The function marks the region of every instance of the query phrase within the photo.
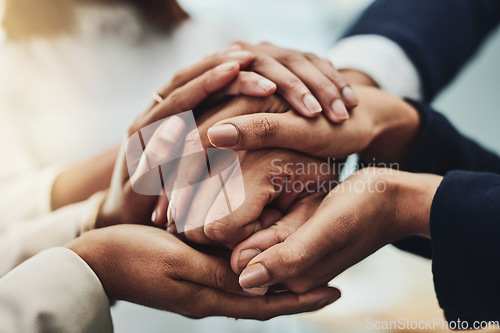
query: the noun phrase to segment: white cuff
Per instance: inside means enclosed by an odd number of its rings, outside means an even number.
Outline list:
[[[400,97],[407,97],[419,100],[423,98],[419,74],[411,61],[401,48],[394,42],[387,38],[377,35],[360,35],[342,39],[328,52],[328,56],[337,69],[351,69],[363,72],[372,78],[378,85],[382,89],[390,93]]]
[[[26,261],[0,279],[0,331],[15,329],[14,331],[29,332],[113,332],[109,301],[98,278],[88,265],[77,254],[66,248],[54,248],[45,251]]]

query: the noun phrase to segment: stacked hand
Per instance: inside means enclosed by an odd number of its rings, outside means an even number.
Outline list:
[[[386,169],[369,169],[359,172],[337,187],[338,167],[331,161],[339,161],[353,153],[359,153],[364,160],[391,163],[405,163],[419,129],[419,118],[415,108],[402,100],[373,88],[349,85],[329,62],[308,54],[278,48],[269,44],[252,45],[240,42],[177,74],[159,94],[162,99],[139,117],[129,129],[129,142],[122,148],[108,195],[97,216],[96,227],[126,224],[154,224],[178,235],[187,242],[232,249],[231,263],[199,252],[164,231],[148,227],[120,226],[94,232],[71,247],[98,273],[109,296],[171,310],[195,317],[219,314],[241,317],[266,318],[279,314],[311,310],[325,305],[338,297],[338,290],[323,287],[335,276],[384,245],[414,233],[427,234],[429,201],[440,181],[439,176],[392,174]],[[168,286],[182,290],[173,296],[167,293],[154,302],[148,296],[155,287],[136,284],[149,278],[142,273],[144,262],[158,268],[155,274]],[[135,244],[127,249],[133,261],[118,261],[111,270],[99,253],[113,253],[128,244]],[[245,298],[248,293],[262,295],[277,282],[294,292],[306,294],[257,297],[252,301]],[[142,149],[135,157],[130,151],[130,141],[139,131]],[[422,211],[407,210],[410,195],[421,203]],[[227,302],[184,303],[193,296]],[[193,130],[183,113],[192,109],[197,125]],[[117,285],[115,271],[130,277]],[[177,165],[164,170],[164,165],[181,156]],[[97,252],[86,249],[88,243],[96,244]],[[157,246],[145,248],[140,244],[152,243],[155,238]],[[257,304],[267,301],[271,311]],[[363,190],[348,185],[363,184]],[[213,148],[230,148],[215,153]],[[162,174],[148,172],[160,168]],[[266,311],[251,311],[252,306]],[[400,212],[413,211],[408,217]],[[144,128],[153,128],[146,136]],[[210,170],[205,172],[208,157]],[[138,287],[124,290],[135,283]]]

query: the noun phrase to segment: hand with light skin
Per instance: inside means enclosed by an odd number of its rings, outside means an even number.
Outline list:
[[[165,225],[166,214],[173,214],[168,219],[168,231],[176,231],[180,233],[189,241],[199,244],[214,246],[221,244],[230,249],[234,248],[237,244],[258,231],[269,227],[279,218],[290,213],[290,208],[298,205],[302,202],[307,202],[309,196],[325,195],[330,186],[334,186],[338,177],[334,166],[323,165],[323,171],[318,171],[324,161],[288,150],[270,149],[263,149],[239,153],[243,186],[226,181],[222,191],[217,181],[214,186],[211,182],[193,191],[178,190],[173,192],[169,202],[166,197],[161,198],[157,208],[156,223],[161,226]],[[241,205],[234,211],[228,212],[226,195],[242,195]],[[328,184],[324,189],[318,186],[322,183]],[[309,170],[303,170],[304,165],[308,166]],[[181,229],[178,224],[187,224]]]
[[[267,287],[283,282],[289,289],[300,293],[328,282],[345,270],[386,245],[412,235],[421,235],[430,237],[429,222],[431,204],[442,177],[428,174],[413,174],[390,169],[368,168],[359,171],[330,192],[313,216],[281,242],[274,244],[261,244],[260,253],[250,260],[241,274],[239,280],[241,286],[246,289]],[[232,265],[234,270],[239,270],[237,262],[233,257]],[[251,246],[259,246],[257,241]]]
[[[123,300],[159,309],[174,312],[192,318],[201,318],[209,316],[221,316],[265,320],[277,316],[317,310],[337,300],[341,294],[334,288],[322,287],[303,294],[286,293],[256,297],[245,294],[238,285],[238,276],[231,271],[227,260],[200,252],[188,246],[171,234],[157,228],[134,225],[120,225],[91,231],[72,241],[67,247],[81,257],[96,274],[109,298],[115,300]]]
[[[401,99],[375,88],[360,86],[353,86],[359,98],[359,105],[352,111],[349,121],[339,124],[334,124],[321,117],[310,119],[298,115],[292,111],[278,114],[267,114],[261,113],[245,115],[227,119],[219,122],[210,128],[207,133],[211,143],[215,147],[242,150],[266,148],[280,148],[291,149],[319,157],[330,157],[343,158],[355,153],[359,153],[363,160],[390,163],[404,163],[408,157],[413,143],[419,131],[420,121],[418,113],[410,104]]]
[[[200,181],[207,164],[206,157],[202,154],[199,161],[194,157],[184,158],[180,160],[175,181],[177,190],[168,195],[161,195],[152,218],[154,224],[175,233],[180,233],[186,240],[200,244],[214,246],[223,245],[231,250],[237,244],[254,233],[271,225],[296,204],[300,207],[305,208],[299,202],[306,196],[316,193],[315,184],[327,182],[326,188],[319,190],[325,193],[335,185],[338,178],[338,167],[326,165],[324,160],[286,150],[274,149],[255,150],[239,152],[239,161],[241,165],[245,200],[242,206],[230,214],[220,212],[227,211],[227,203],[218,183],[198,187],[190,186]],[[218,121],[240,115],[259,112],[271,115],[295,111],[280,97],[274,95],[263,98],[244,96],[236,96],[226,103],[222,104],[200,114],[197,119],[198,125],[194,134],[198,139],[186,139],[184,152],[191,151],[190,145],[197,145],[201,139],[202,146],[208,149],[212,146],[208,139],[207,132]],[[296,169],[308,164],[317,165],[317,168],[309,168],[315,171],[322,165],[329,170],[325,173],[310,173],[297,175]],[[308,185],[311,189],[277,191],[276,185],[285,183]],[[265,131],[267,122],[253,124]],[[294,220],[289,215],[285,220]],[[304,118],[297,114],[297,118]],[[183,156],[190,155],[186,152]],[[328,120],[322,120],[330,124]]]
[[[349,111],[358,104],[358,97],[342,74],[336,70],[330,60],[320,58],[314,54],[280,47],[265,42],[254,45],[241,41],[233,42],[228,48],[227,51],[244,50],[251,51],[255,57],[247,69],[263,75],[277,84],[277,92],[289,102],[293,108],[306,117],[313,116],[322,110],[327,119],[335,123],[340,123],[349,118]]]
[[[154,103],[149,110],[137,118],[129,130],[129,135],[158,120],[192,109],[207,110],[211,106],[221,103],[225,96],[242,95],[261,97],[273,95],[277,88],[276,84],[268,79],[254,72],[237,70],[251,67],[261,72],[268,77],[279,81],[292,75],[290,71],[268,57],[255,61],[257,56],[248,51],[238,48],[206,57],[198,63],[177,73],[168,84],[158,93],[166,100],[158,105]],[[96,226],[100,227],[122,223],[149,223],[150,218],[145,216],[154,208],[154,198],[140,195],[132,191],[124,157],[125,153],[123,148],[117,159],[107,200],[100,210],[97,219]],[[318,116],[314,113],[308,113],[304,105],[300,106],[296,96],[304,96],[304,85],[295,78],[296,84],[281,86],[280,90],[288,99],[291,104],[297,105],[297,109],[307,116]],[[155,147],[169,146],[169,142],[173,139],[170,135],[166,140],[157,132],[153,140],[144,151],[153,155],[160,152]],[[226,74],[217,73],[213,68],[217,66],[226,68]],[[161,151],[163,158],[168,161],[168,149]],[[225,115],[222,111],[214,120],[222,120]],[[332,76],[333,66],[324,73]],[[229,113],[226,117],[245,113]],[[199,121],[203,123],[203,111],[200,111],[201,117]],[[163,129],[168,132],[168,126],[164,125]],[[283,105],[282,100],[274,104]],[[216,122],[205,121],[211,125]],[[307,92],[306,96],[313,96]],[[277,106],[273,109],[283,108]]]
[[[226,61],[232,57],[213,56],[205,59],[175,76],[171,82],[158,93],[165,99],[160,103],[156,102],[145,112],[136,119],[129,129],[128,137],[149,125],[168,117],[172,118],[161,125],[152,136],[144,150],[143,156],[159,162],[168,161],[177,140],[182,136],[182,132],[179,128],[179,120],[174,115],[194,109],[202,103],[216,102],[225,96],[245,94],[255,96],[267,96],[273,93],[276,86],[270,81],[257,74],[248,72],[240,72],[240,66],[250,61],[251,57],[241,58],[237,61]],[[131,181],[126,159],[126,146],[123,145],[116,162],[109,190],[105,201],[99,211],[96,222],[96,228],[125,223],[146,224],[150,223],[150,217],[158,197],[139,194],[134,191]],[[145,183],[151,182],[152,187],[157,186],[158,180],[145,177],[141,181]],[[196,73],[192,81],[184,73]],[[267,82],[266,89],[262,88],[262,82]]]

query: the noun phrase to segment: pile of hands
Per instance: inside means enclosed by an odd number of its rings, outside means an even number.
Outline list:
[[[433,194],[442,179],[431,175],[416,175],[388,168],[363,168],[342,182],[338,182],[340,167],[347,156],[357,153],[363,161],[405,166],[420,128],[419,115],[412,105],[373,86],[373,82],[361,73],[348,71],[339,73],[329,61],[308,53],[280,48],[267,43],[255,45],[238,42],[178,73],[158,94],[162,97],[135,120],[127,133],[130,137],[151,125],[156,125],[147,138],[141,138],[143,150],[136,158],[133,170],[127,142],[123,145],[106,198],[97,215],[96,230],[86,233],[68,245],[95,271],[110,298],[124,300],[197,318],[216,315],[240,318],[268,319],[280,315],[317,310],[338,300],[340,291],[327,285],[334,277],[382,247],[411,235],[429,235],[428,219]],[[209,163],[211,175],[205,176],[195,161],[202,160],[205,166],[214,147],[231,157],[229,162]],[[182,114],[192,110],[196,121],[196,130],[192,131]],[[200,181],[211,176],[224,185],[211,186]],[[230,175],[225,175],[224,170],[239,174],[242,181],[232,184]],[[150,170],[162,170],[165,178],[152,177]],[[146,195],[139,190],[145,186],[158,195]],[[177,157],[188,155],[175,166],[170,162]]]

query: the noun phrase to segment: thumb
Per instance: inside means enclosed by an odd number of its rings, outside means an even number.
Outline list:
[[[253,259],[249,263],[240,275],[239,282],[242,288],[249,289],[264,286],[270,286],[284,281],[297,276],[320,261],[329,251],[330,243],[328,233],[324,221],[324,214],[318,211],[314,216],[298,229],[283,242],[273,246],[258,255]]]
[[[298,116],[292,111],[279,114],[260,113],[244,115],[231,118],[225,120],[217,123],[208,130],[207,134],[211,144],[216,147],[223,148],[228,148],[238,150],[249,150],[272,147],[277,148],[285,148],[301,151],[307,148],[305,143],[312,142],[317,133],[311,130],[311,123],[318,122],[314,119],[308,119]]]

